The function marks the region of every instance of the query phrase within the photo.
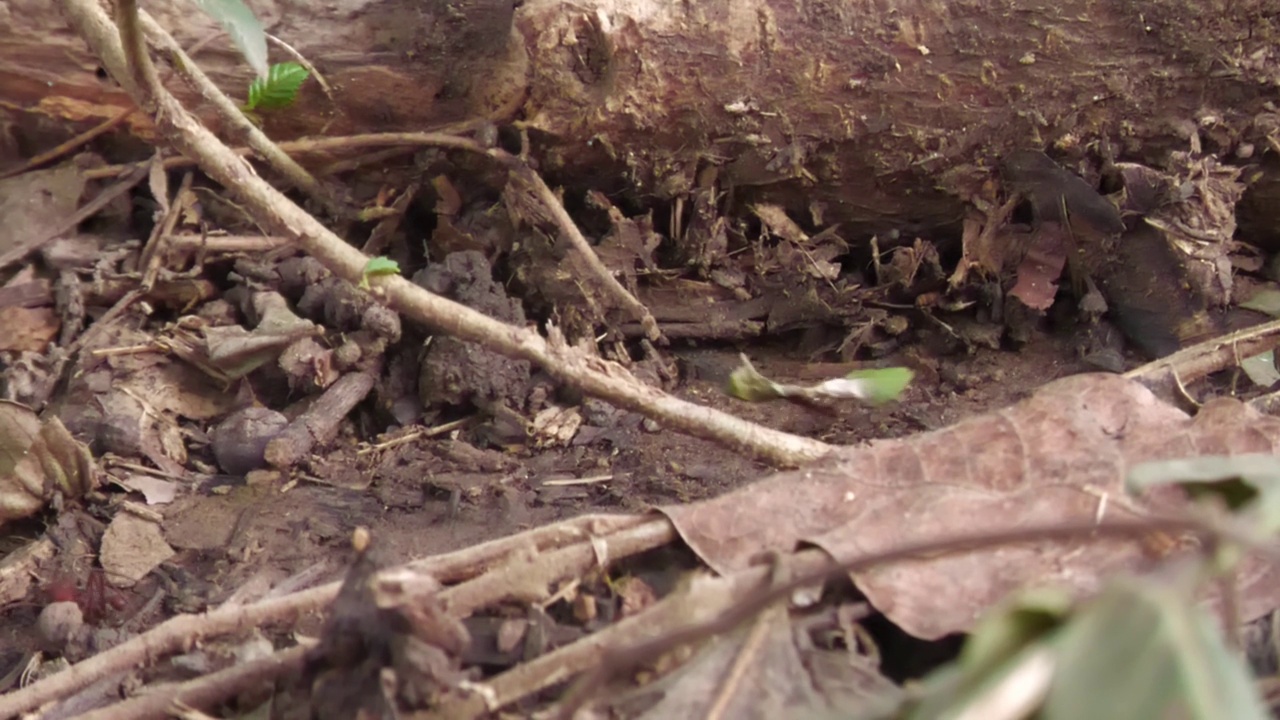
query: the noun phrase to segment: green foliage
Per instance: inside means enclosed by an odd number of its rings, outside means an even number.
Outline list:
[[[898,399],[908,386],[914,376],[913,370],[903,367],[891,367],[889,368],[866,369],[854,371],[845,376],[845,380],[856,382],[861,388],[861,398],[873,405],[879,405]]]
[[[250,66],[259,77],[267,77],[268,71],[266,33],[260,22],[242,0],[195,0],[196,4],[206,13],[218,22],[229,35]]]
[[[898,399],[914,377],[910,369],[900,367],[857,370],[842,378],[831,379],[813,386],[802,386],[776,382],[764,376],[743,356],[741,365],[732,372],[728,380],[726,391],[731,396],[749,402],[761,402],[780,399],[788,399],[806,402],[855,399],[869,404],[876,405]]]
[[[1028,593],[987,616],[976,627],[958,661],[926,678],[912,698],[896,709],[872,716],[931,720],[998,717],[1009,718],[1037,717],[1046,720],[1094,720],[1101,718],[1156,720],[1173,717],[1191,720],[1261,720],[1268,716],[1241,657],[1228,650],[1213,620],[1196,601],[1192,582],[1163,582],[1148,578],[1119,578],[1110,582],[1097,597],[1072,606],[1065,595],[1044,590]]]
[[[982,618],[968,639],[960,656],[953,665],[942,669],[926,680],[921,697],[904,714],[912,720],[931,720],[935,718],[956,717],[962,709],[978,715],[978,706],[1009,682],[1033,683],[1036,679],[1028,678],[1025,668],[1043,667],[1048,657],[1044,642],[1055,634],[1070,617],[1071,599],[1064,593],[1046,588],[1023,593]],[[1048,680],[1042,668],[1039,680],[1042,696]]]
[[[1280,458],[1267,454],[1243,454],[1232,456],[1208,456],[1179,460],[1146,463],[1133,467],[1125,481],[1130,493],[1140,493],[1150,488],[1166,485],[1177,485],[1194,498],[1217,497],[1229,508],[1254,522],[1256,529],[1271,535],[1280,529]]]
[[[272,65],[265,77],[255,78],[250,84],[247,101],[244,107],[245,111],[277,109],[287,107],[295,101],[301,86],[309,76],[309,72],[300,64],[293,62],[286,62]]]
[[[1250,299],[1238,305],[1242,308],[1249,309],[1264,313],[1274,317],[1280,317],[1280,291],[1270,290],[1265,290],[1254,294]]]
[[[1099,596],[1085,605],[1054,645],[1058,668],[1043,707],[1045,720],[1092,720],[1096,718],[1156,718],[1177,717],[1192,720],[1263,720],[1269,717],[1254,687],[1243,658],[1229,651],[1205,609],[1195,602],[1191,589],[1134,578],[1114,581]]]
[[[397,262],[389,258],[380,256],[368,260],[362,272],[362,277],[358,287],[365,290],[370,289],[369,278],[375,276],[400,274],[400,268]]]
[[[1209,499],[1235,515],[1231,526],[1241,541],[1221,540],[1197,562],[1171,565],[1162,572],[1141,577],[1125,576],[1110,579],[1097,595],[1077,602],[1049,588],[1025,592],[984,616],[974,629],[957,661],[934,672],[893,709],[864,711],[858,718],[929,720],[1000,717],[1048,720],[1092,720],[1096,718],[1216,720],[1261,720],[1269,714],[1241,654],[1226,645],[1217,622],[1203,604],[1205,584],[1237,565],[1250,538],[1266,539],[1280,529],[1280,459],[1265,453],[1145,463],[1132,468],[1125,485],[1134,494],[1173,485],[1195,499]]]

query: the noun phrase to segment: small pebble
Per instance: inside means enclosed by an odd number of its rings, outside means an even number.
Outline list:
[[[78,604],[70,601],[52,602],[42,610],[37,621],[37,628],[43,640],[47,643],[49,647],[61,650],[67,643],[84,625],[83,613]]]
[[[279,412],[258,406],[252,406],[234,412],[211,431],[213,454],[223,471],[232,475],[243,475],[265,466],[264,454],[267,444],[279,434],[288,424],[287,418]]]

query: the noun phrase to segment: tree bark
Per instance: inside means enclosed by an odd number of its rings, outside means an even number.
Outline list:
[[[1158,163],[1162,154],[1196,140],[1208,151],[1229,152],[1252,142],[1262,148],[1278,117],[1265,104],[1280,74],[1273,52],[1280,0],[874,0],[704,0],[682,3],[653,0],[529,0],[513,8],[513,0],[329,0],[249,0],[268,29],[310,59],[335,87],[332,102],[310,82],[297,106],[267,117],[268,133],[280,140],[306,135],[426,129],[477,119],[526,122],[542,169],[570,190],[625,190],[644,200],[681,198],[694,191],[699,171],[714,165],[733,202],[775,201],[812,226],[840,223],[850,232],[925,231],[959,223],[968,197],[981,191],[1000,157],[1013,148],[1052,146],[1078,157],[1107,145],[1119,157]],[[0,138],[0,162],[40,148],[49,128],[84,128],[117,114],[130,101],[108,81],[51,4],[40,0],[0,0],[0,92],[6,131]],[[217,33],[216,25],[185,0],[152,0],[142,5],[189,50]],[[196,60],[232,97],[242,97],[251,75],[224,34],[198,49]],[[129,130],[146,137],[147,123],[134,117]],[[273,62],[288,59],[273,47]],[[189,90],[184,101],[200,108]]]

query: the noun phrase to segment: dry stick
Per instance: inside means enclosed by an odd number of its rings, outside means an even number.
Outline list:
[[[170,241],[171,246],[182,249],[201,250],[207,253],[245,253],[268,252],[289,245],[291,241],[284,237],[253,235],[207,235],[186,233],[171,236]]]
[[[355,406],[365,399],[375,384],[375,376],[368,372],[350,372],[337,380],[314,402],[308,407],[307,411],[291,422],[275,437],[268,442],[265,449],[265,460],[276,468],[290,468],[309,454],[317,444],[323,446],[334,440],[341,422]]]
[[[657,636],[665,636],[682,631],[691,625],[711,621],[731,610],[736,603],[758,591],[774,572],[772,566],[760,565],[746,568],[727,576],[695,578],[684,589],[667,596],[638,614],[624,618],[588,636],[507,670],[485,682],[492,705],[487,705],[484,697],[472,695],[451,698],[432,710],[412,716],[418,720],[477,717],[536,695],[573,677],[599,667],[608,650],[639,645]],[[799,575],[830,567],[830,557],[820,550],[804,550],[785,560],[788,570]]]
[[[570,243],[594,274],[603,281],[605,287],[623,307],[627,309],[641,325],[647,338],[652,341],[657,341],[662,337],[657,323],[647,307],[637,299],[623,286],[592,249],[560,201],[537,173],[522,162],[515,172],[533,189],[536,196],[551,213],[554,220]]]
[[[336,151],[371,149],[392,149],[398,154],[411,151],[413,147],[435,147],[468,150],[484,154],[488,152],[484,146],[468,138],[436,131],[429,132],[371,133],[346,136],[307,138],[280,142],[277,146],[287,153],[293,155],[331,154]],[[90,179],[100,179],[106,177],[115,177],[136,167],[133,163],[89,169],[84,172],[83,176]],[[163,167],[167,170],[198,165],[196,160],[183,156],[165,158]],[[239,156],[253,155],[252,148],[240,147],[230,151]]]
[[[79,209],[71,216],[51,230],[44,233],[35,233],[26,240],[0,255],[0,269],[22,259],[46,243],[76,228],[79,223],[93,216],[111,202],[127,193],[147,176],[150,165],[149,161],[138,166],[126,177],[100,193],[91,201]]]
[[[333,583],[249,605],[217,609],[202,615],[182,615],[170,619],[143,634],[18,691],[0,697],[0,718],[7,718],[73,693],[108,675],[150,663],[156,659],[192,646],[201,639],[236,632],[269,624],[291,622],[302,615],[322,609],[336,596],[341,583]],[[546,553],[568,544],[585,542],[594,537],[608,547],[608,539],[614,534],[628,532],[651,523],[667,521],[648,516],[590,515],[480,544],[452,553],[409,563],[404,567],[418,573],[430,574],[441,582],[456,582],[464,578],[478,576],[520,550],[530,548]]]
[[[186,172],[179,188],[168,207],[163,220],[154,227],[152,235],[144,246],[139,258],[139,266],[142,270],[142,278],[139,285],[143,292],[150,292],[158,278],[165,253],[161,250],[165,245],[171,242],[170,237],[179,220],[186,211],[192,197],[190,190],[193,180],[193,173]],[[167,202],[169,198],[163,198],[162,205]]]
[[[596,544],[575,544],[549,552],[513,556],[506,568],[507,572],[490,572],[440,592],[440,598],[451,615],[458,617],[468,617],[477,609],[508,598],[532,599],[545,597],[547,587],[569,577],[578,577],[594,569],[606,566],[620,559],[662,546],[677,539],[674,527],[666,519],[655,516],[650,522],[615,533],[599,541],[610,553],[610,557],[598,557]]]
[[[572,348],[553,327],[546,339],[530,329],[510,326],[465,306],[434,295],[399,276],[383,276],[373,281],[392,307],[417,322],[463,340],[474,342],[507,356],[532,361],[560,381],[623,408],[637,412],[691,435],[718,441],[733,449],[778,465],[792,466],[821,457],[833,449],[830,444],[766,428],[717,410],[681,400],[637,380],[624,367]],[[127,82],[137,94],[135,101],[153,117],[160,134],[182,152],[199,160],[202,170],[238,196],[260,224],[280,234],[296,239],[300,247],[339,277],[358,284],[369,259],[348,244],[254,173],[248,163],[230,151],[155,80],[155,71],[142,48],[140,36],[127,44],[133,60],[142,63],[139,73],[146,83]],[[113,75],[128,80],[134,77],[120,47],[120,39],[103,10],[90,0],[61,0],[68,18]],[[117,14],[124,20],[136,6],[134,0],[122,0]],[[461,138],[451,138],[447,145],[474,148],[476,144]],[[125,19],[126,38],[130,30]]]
[[[33,709],[47,702],[68,696],[111,674],[145,666],[159,658],[190,648],[203,637],[239,632],[273,622],[292,621],[302,614],[320,609],[337,595],[338,583],[333,583],[283,598],[241,607],[215,610],[203,615],[183,615],[172,618],[143,634],[19,690],[0,697],[0,718],[8,718]]]
[[[46,152],[40,153],[10,170],[0,173],[0,179],[15,176],[45,164],[73,151],[83,145],[121,125],[126,119],[135,112],[136,108],[131,107],[121,111],[115,116],[84,132]]]
[[[1258,547],[1259,542],[1209,518],[1185,517],[1153,517],[1137,520],[1096,523],[1091,521],[963,534],[908,543],[882,551],[865,554],[843,562],[830,562],[815,570],[798,573],[785,583],[764,586],[745,597],[726,612],[708,621],[694,623],[673,633],[653,638],[634,646],[606,652],[602,661],[573,685],[563,698],[557,716],[561,720],[571,720],[582,706],[613,677],[652,661],[673,649],[718,634],[730,632],[743,622],[802,588],[816,585],[840,574],[851,574],[877,566],[924,556],[934,558],[942,555],[973,551],[1021,543],[1071,540],[1083,537],[1094,539],[1139,536],[1154,532],[1207,534],[1245,544],[1276,558],[1278,551]]]
[[[187,682],[166,684],[147,688],[147,693],[101,709],[80,715],[81,720],[139,720],[169,717],[174,711],[174,703],[201,709],[208,709],[225,699],[245,690],[254,688],[280,677],[300,670],[305,659],[307,647],[295,646],[260,659],[236,665]]]
[[[1138,381],[1150,389],[1158,396],[1166,400],[1176,398],[1179,385],[1188,383],[1223,369],[1237,365],[1241,360],[1275,348],[1280,344],[1280,320],[1276,320],[1198,343],[1168,356],[1139,367],[1125,374],[1126,378]]]
[[[172,57],[174,69],[207,102],[211,104],[230,131],[244,138],[249,146],[290,183],[308,195],[335,217],[344,217],[349,213],[316,179],[273,142],[225,95],[187,54],[171,35],[144,11],[138,10],[142,28],[150,40],[160,49]],[[135,77],[135,82],[143,79]],[[160,85],[157,77],[155,84]]]

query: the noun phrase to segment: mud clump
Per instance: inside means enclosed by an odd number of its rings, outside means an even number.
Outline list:
[[[513,409],[523,407],[530,383],[530,367],[527,361],[510,359],[472,343],[441,334],[431,338],[421,365],[419,377],[419,396],[425,408],[440,404],[488,409],[499,403]],[[490,264],[479,251],[462,251],[450,254],[443,260],[415,274],[413,281],[425,289],[458,302],[497,320],[519,327],[527,322],[520,301],[507,295],[502,286],[494,280]]]

